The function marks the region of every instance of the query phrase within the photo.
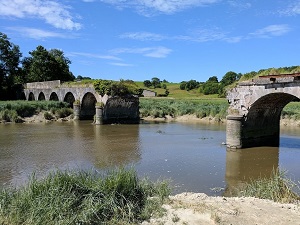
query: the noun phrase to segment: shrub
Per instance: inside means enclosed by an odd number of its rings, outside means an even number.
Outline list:
[[[44,118],[47,120],[52,120],[53,118],[52,114],[47,111],[44,113]]]
[[[73,114],[73,109],[69,108],[63,108],[59,109],[55,111],[55,115],[59,118],[64,118],[72,114]]]

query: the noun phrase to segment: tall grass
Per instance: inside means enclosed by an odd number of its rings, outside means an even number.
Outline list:
[[[19,122],[17,121],[21,118],[18,117],[29,117],[44,110],[47,111],[53,111],[57,112],[57,116],[60,118],[67,114],[69,115],[72,113],[72,109],[68,109],[68,103],[64,102],[52,101],[0,101],[0,120],[10,122]]]
[[[144,180],[139,180],[135,172],[132,170],[119,169],[102,175],[94,172],[56,172],[48,176],[42,180],[38,180],[33,176],[28,185],[18,189],[5,189],[0,192],[0,224],[22,224],[26,225],[61,224],[123,224],[135,223],[150,218],[154,211],[159,209],[163,201],[170,193],[168,185],[164,182],[158,183],[154,183]],[[155,196],[158,198],[149,198]]]
[[[287,178],[284,172],[278,170],[274,170],[270,178],[262,178],[253,181],[246,185],[243,190],[239,190],[239,196],[245,196],[256,197],[262,199],[268,199],[272,200],[276,202],[287,203],[292,203],[300,200],[299,196],[293,192],[293,188],[299,188],[296,183],[291,180]]]
[[[298,120],[300,119],[300,102],[292,102],[288,104],[283,108],[281,115],[281,118],[293,119]]]
[[[141,98],[140,101],[140,113],[141,117],[145,117],[150,116],[163,118],[167,115],[174,117],[190,114],[193,114],[200,118],[206,117],[210,116],[220,118],[225,118],[227,114],[228,105],[227,101],[222,99],[214,100],[206,100],[202,99],[194,100],[165,99]]]

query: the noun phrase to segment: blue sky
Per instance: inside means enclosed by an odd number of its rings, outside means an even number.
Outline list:
[[[41,45],[48,49],[61,49],[72,62],[70,68],[75,76],[80,75],[98,79],[131,79],[137,81],[141,81],[155,77],[173,82],[177,82],[194,79],[198,81],[205,81],[212,76],[217,76],[220,80],[226,72],[231,71],[244,73],[269,68],[299,65],[300,41],[300,0],[150,0],[0,0],[0,31],[6,34],[14,44],[19,45],[20,49],[24,56],[28,56],[28,52]]]

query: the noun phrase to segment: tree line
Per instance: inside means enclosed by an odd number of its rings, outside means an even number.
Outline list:
[[[198,89],[199,92],[204,94],[205,95],[214,94],[218,94],[220,98],[225,96],[225,87],[232,84],[240,79],[242,75],[241,73],[236,73],[232,71],[228,71],[223,77],[219,83],[217,76],[208,77],[210,78],[205,82],[199,82],[195,80],[186,81],[182,81],[180,84],[180,89],[189,91],[194,89]]]
[[[29,52],[29,57],[22,57],[22,54],[18,45],[13,44],[7,36],[6,34],[0,32],[0,100],[11,100],[16,98],[16,94],[15,94],[20,87],[20,85],[29,82],[37,82],[55,80],[70,81],[76,79],[69,69],[71,62],[65,55],[63,51],[56,49],[47,50],[42,46],[37,46],[35,50]]]

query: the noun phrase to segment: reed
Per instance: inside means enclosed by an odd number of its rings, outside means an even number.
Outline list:
[[[161,118],[165,117],[167,115],[174,117],[190,114],[193,114],[200,118],[211,116],[223,119],[225,118],[227,114],[228,104],[226,100],[222,99],[215,100],[207,99],[199,99],[195,100],[189,99],[190,100],[176,99],[162,99],[144,98],[140,98],[140,113],[141,117],[145,117],[150,116]]]
[[[253,181],[246,185],[243,190],[239,190],[239,196],[245,196],[254,197],[262,199],[268,199],[272,200],[276,202],[287,203],[293,203],[300,200],[299,196],[293,191],[296,187],[299,190],[298,185],[294,182],[286,177],[284,171],[274,170],[270,178],[262,178]]]
[[[162,203],[170,193],[169,187],[165,182],[153,183],[147,180],[139,180],[134,170],[119,169],[101,174],[94,172],[64,172],[58,171],[49,175],[45,178],[41,180],[36,179],[34,174],[27,185],[19,189],[5,189],[0,192],[0,224],[22,224],[26,225],[61,224],[126,224],[137,223],[143,220],[148,219],[157,211],[161,210]]]

